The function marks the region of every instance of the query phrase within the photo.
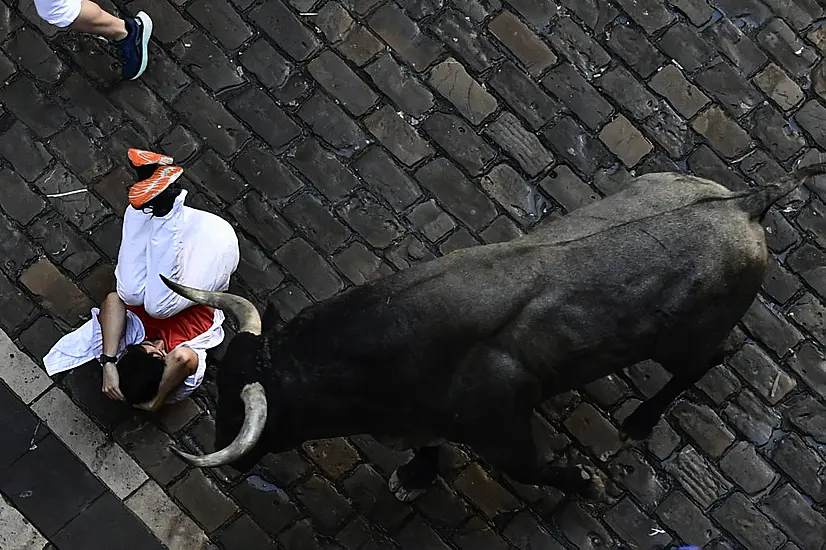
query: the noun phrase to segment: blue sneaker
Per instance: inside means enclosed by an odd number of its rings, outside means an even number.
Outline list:
[[[135,80],[143,74],[147,66],[148,58],[148,45],[153,28],[152,20],[145,12],[140,11],[135,18],[124,18],[128,35],[123,39],[113,43],[119,50],[122,66],[122,76],[128,80]]]

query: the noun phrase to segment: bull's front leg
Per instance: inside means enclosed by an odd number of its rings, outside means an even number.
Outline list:
[[[388,483],[390,491],[402,502],[411,502],[424,493],[435,480],[439,473],[439,446],[425,446],[417,449],[412,459],[394,471]]]

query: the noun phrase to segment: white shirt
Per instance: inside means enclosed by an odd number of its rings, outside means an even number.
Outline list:
[[[98,318],[100,308],[92,308],[92,318],[74,331],[64,336],[56,343],[43,360],[47,373],[51,376],[58,373],[70,370],[99,357],[103,352],[103,340],[102,331]],[[206,351],[221,344],[224,338],[223,324],[225,317],[221,310],[215,308],[213,324],[210,329],[193,339],[178,345],[192,349],[198,355],[198,363],[196,372],[185,379],[183,383],[169,394],[165,403],[172,403],[184,400],[202,383],[206,367]],[[125,351],[127,346],[143,342],[145,337],[145,329],[139,318],[127,309],[124,332],[116,354],[119,358]]]

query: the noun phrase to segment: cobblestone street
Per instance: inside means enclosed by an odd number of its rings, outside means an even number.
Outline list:
[[[60,336],[82,324],[111,289],[128,184],[135,182],[125,151],[132,146],[170,154],[181,167],[189,205],[217,213],[236,226],[243,257],[230,290],[254,300],[261,312],[272,301],[284,322],[314,301],[456,249],[512,239],[547,217],[558,216],[620,190],[633,175],[661,171],[692,172],[737,190],[774,181],[797,163],[826,162],[826,8],[816,0],[141,0],[100,5],[117,13],[149,12],[155,23],[149,68],[138,81],[124,82],[106,42],[54,29],[40,20],[31,0],[0,3],[0,349],[5,357],[0,372],[0,549],[286,549],[665,549],[686,544],[713,550],[825,550],[826,534],[826,176],[772,208],[765,224],[772,257],[762,293],[739,326],[740,350],[674,404],[649,440],[604,462],[599,458],[620,449],[617,426],[640,402],[656,393],[670,375],[650,362],[552,399],[534,417],[546,453],[580,457],[610,478],[608,502],[589,505],[551,489],[516,485],[462,447],[448,446],[440,482],[412,504],[400,504],[387,489],[387,477],[409,456],[388,450],[366,436],[312,442],[282,455],[269,455],[247,476],[228,468],[201,470],[187,467],[167,449],[173,441],[193,452],[213,451],[215,368],[193,398],[153,416],[109,400],[101,393],[101,367],[95,362],[49,379],[41,359]]]

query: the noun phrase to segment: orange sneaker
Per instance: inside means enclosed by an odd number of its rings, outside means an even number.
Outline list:
[[[174,162],[172,157],[149,151],[132,148],[128,149],[128,157],[134,167],[138,167],[151,164],[164,165],[170,165]]]
[[[136,209],[141,209],[150,201],[158,196],[177,180],[183,174],[183,168],[176,166],[158,166],[155,170],[151,177],[136,183],[129,188],[129,203]]]

